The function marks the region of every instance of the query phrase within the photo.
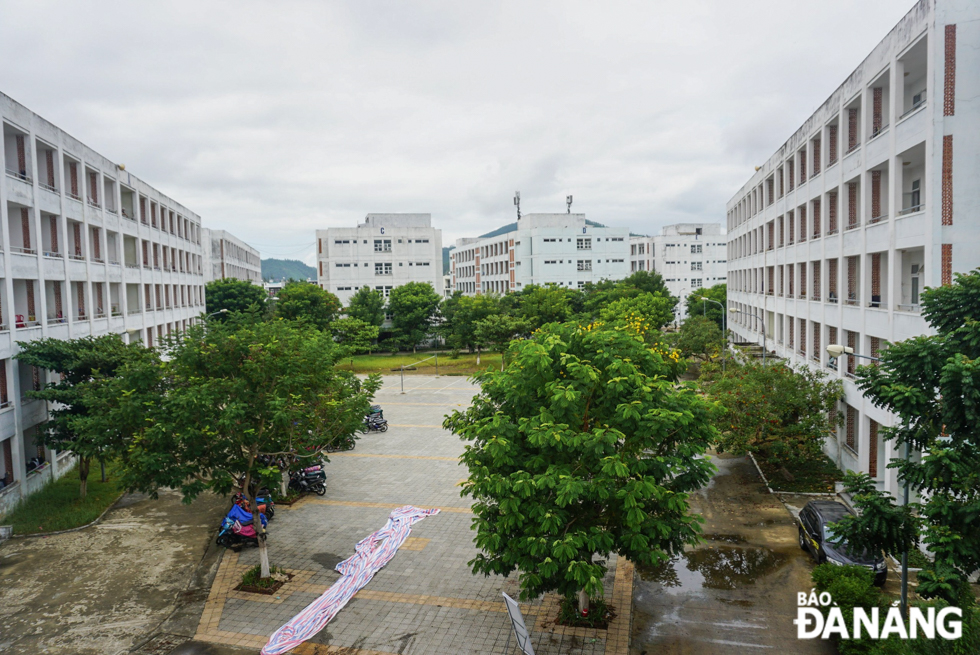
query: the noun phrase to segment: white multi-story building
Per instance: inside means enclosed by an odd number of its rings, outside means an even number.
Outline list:
[[[428,282],[436,293],[442,293],[443,278],[442,241],[441,230],[431,227],[431,214],[407,214],[367,214],[365,222],[354,228],[331,228],[317,231],[317,264],[318,284],[338,297],[345,306],[357,290],[365,286],[382,291],[386,299],[393,288],[412,282]]]
[[[26,391],[41,388],[49,373],[19,363],[14,357],[19,351],[18,343],[46,337],[65,339],[114,333],[153,345],[161,336],[187,327],[203,310],[203,265],[200,217],[8,97],[0,93],[5,177],[0,185],[0,437],[0,514],[72,464],[69,454],[54,452],[39,445],[37,437],[47,418],[46,403],[25,398]],[[29,471],[28,464],[37,457],[44,464]]]
[[[926,287],[950,283],[954,272],[967,272],[980,264],[980,3],[921,0],[827,100],[740,189],[727,205],[730,278],[728,304],[742,313],[730,317],[729,326],[741,339],[755,341],[796,365],[814,366],[843,379],[846,397],[841,406],[845,425],[825,449],[844,468],[868,473],[892,494],[898,490],[895,472],[884,467],[896,455],[894,442],[881,443],[879,427],[893,425],[894,418],[864,398],[852,380],[855,366],[867,362],[846,356],[839,364],[827,358],[826,345],[843,344],[866,356],[875,356],[886,342],[895,342],[930,332],[919,311],[920,292]]]
[[[727,281],[727,243],[725,234],[720,223],[699,223],[695,224],[677,224],[664,227],[660,235],[652,237],[655,250],[654,260],[655,269],[663,278],[670,294],[680,299],[676,309],[677,322],[683,321],[686,317],[687,295],[700,288],[707,288]]]
[[[202,233],[202,248],[206,259],[204,268],[205,276],[205,284],[217,279],[232,278],[250,282],[257,285],[262,285],[261,260],[259,251],[226,231],[203,228]]]
[[[629,239],[630,247],[630,273],[641,271],[646,271],[650,272],[655,271],[655,250],[654,237],[647,236],[631,235]]]
[[[629,276],[629,229],[589,225],[584,214],[560,213],[556,214],[528,214],[519,219],[514,230],[491,237],[458,239],[450,255],[454,289],[468,295],[490,292],[501,294],[521,290],[529,284],[541,285],[554,284],[571,288],[581,288],[588,282],[597,282],[602,279],[617,280]]]

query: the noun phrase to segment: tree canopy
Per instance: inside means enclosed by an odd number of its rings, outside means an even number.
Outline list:
[[[206,313],[210,315],[226,308],[229,313],[254,311],[259,312],[265,308],[267,295],[263,287],[245,281],[232,278],[215,279],[205,286],[205,297]],[[217,314],[209,320],[225,320],[226,314]]]
[[[700,315],[689,315],[682,324],[678,335],[677,346],[685,357],[697,355],[707,358],[715,356],[723,350],[725,342],[724,335],[715,321]]]
[[[600,310],[599,315],[602,320],[608,323],[622,322],[630,317],[638,317],[643,319],[654,329],[658,330],[673,320],[673,310],[677,302],[676,298],[659,293],[642,293],[624,297],[611,302]]]
[[[725,313],[727,309],[727,284],[721,283],[708,288],[701,288],[693,290],[687,297],[686,301],[687,317],[704,316],[715,322],[719,329],[724,329],[726,325]],[[702,296],[721,304],[721,306],[712,302],[701,300]]]
[[[443,425],[469,443],[462,458],[470,473],[461,493],[473,496],[475,542],[481,553],[469,563],[475,573],[500,574],[520,573],[521,599],[530,599],[548,590],[568,596],[580,591],[580,606],[590,597],[601,597],[606,556],[614,552],[646,566],[656,564],[698,541],[700,517],[688,515],[688,494],[706,483],[714,468],[702,455],[715,436],[709,404],[692,390],[674,384],[683,365],[676,353],[648,343],[632,329],[550,323],[527,339],[510,343],[510,362],[503,371],[489,371],[477,376],[482,388],[470,408],[450,415]]]
[[[957,273],[954,284],[925,290],[921,297],[922,314],[935,334],[918,336],[888,346],[879,353],[880,363],[857,369],[857,384],[869,400],[898,417],[896,426],[880,428],[879,433],[884,439],[894,441],[899,449],[907,444],[916,457],[894,460],[887,466],[898,470],[900,481],[909,483],[923,527],[923,539],[936,561],[919,575],[919,595],[941,596],[954,603],[965,581],[980,568],[980,472],[980,269],[965,275]],[[887,512],[878,511],[884,525]]]
[[[49,421],[38,437],[48,447],[56,450],[73,452],[79,459],[80,496],[85,498],[90,464],[93,458],[126,457],[126,441],[111,422],[95,408],[91,397],[94,388],[107,378],[111,378],[127,362],[146,357],[149,351],[138,344],[126,345],[118,335],[110,334],[98,337],[86,337],[66,340],[50,338],[18,343],[22,351],[15,356],[21,363],[60,374],[61,380],[38,391],[27,391],[27,397],[53,402],[49,410]]]
[[[189,501],[207,489],[224,494],[238,487],[248,494],[255,508],[255,482],[273,482],[280,471],[267,463],[266,457],[282,457],[298,466],[321,459],[323,448],[359,433],[372,396],[381,384],[377,376],[362,380],[333,366],[342,352],[329,335],[306,323],[274,320],[262,322],[229,321],[225,324],[192,325],[184,339],[170,341],[167,361],[131,367],[105,387],[102,396],[105,412],[133,431],[126,481],[129,487],[154,494],[160,487],[176,488]],[[268,558],[264,535],[260,542],[263,577],[268,577]],[[255,532],[265,535],[256,513]]]
[[[395,337],[403,347],[413,348],[425,339],[430,333],[441,298],[429,283],[422,282],[410,282],[392,289],[388,302],[389,311],[392,316],[392,326]]]
[[[844,396],[841,380],[832,380],[824,372],[803,366],[794,369],[781,362],[764,365],[754,362],[742,365],[733,360],[729,362],[724,373],[716,367],[703,366],[699,384],[709,398],[718,402],[724,411],[718,419],[719,431],[718,450],[741,455],[751,452],[779,465],[808,461],[820,456],[825,438],[836,430],[840,418],[835,411],[838,402]]]
[[[363,286],[350,298],[347,310],[348,317],[359,320],[367,324],[380,327],[385,320],[385,300],[383,294],[379,291]]]
[[[275,304],[275,313],[277,317],[297,321],[305,322],[321,330],[326,330],[331,322],[335,319],[341,308],[341,303],[335,295],[321,288],[317,285],[305,282],[289,282],[282,289]]]

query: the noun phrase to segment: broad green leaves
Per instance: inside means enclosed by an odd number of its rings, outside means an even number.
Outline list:
[[[550,324],[535,332],[529,340],[511,342],[507,369],[479,375],[482,390],[470,408],[447,417],[444,425],[469,443],[462,458],[471,473],[462,491],[473,498],[475,542],[482,552],[470,564],[477,573],[506,575],[518,571],[524,600],[552,590],[568,595],[582,589],[593,596],[601,594],[606,558],[613,552],[648,565],[698,540],[700,519],[687,514],[687,494],[706,483],[713,467],[700,457],[715,436],[711,423],[712,407],[693,391],[674,385],[683,365],[658,345],[651,347],[634,331],[624,328]]]

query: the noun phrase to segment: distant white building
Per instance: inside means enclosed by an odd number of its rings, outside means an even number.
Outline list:
[[[204,229],[202,232],[203,250],[206,260],[204,270],[206,283],[217,279],[232,278],[250,282],[257,285],[262,283],[261,266],[261,259],[259,251],[224,230]]]
[[[630,235],[630,273],[641,271],[655,271],[655,259],[654,261],[655,250],[654,237]]]
[[[686,302],[688,294],[699,288],[705,288],[727,282],[727,237],[720,223],[699,223],[695,224],[677,224],[664,227],[660,235],[652,237],[655,248],[655,270],[663,277],[670,294],[680,299],[677,309],[678,323],[686,318]]]
[[[431,214],[405,214],[368,214],[364,222],[352,228],[331,228],[317,231],[317,283],[324,289],[336,295],[345,306],[358,289],[366,286],[381,291],[386,298],[394,288],[410,282],[422,282],[430,284],[435,292],[443,294],[442,231],[431,226]]]
[[[554,284],[570,288],[582,288],[588,282],[597,282],[602,279],[617,280],[629,276],[629,229],[589,225],[584,214],[572,213],[528,214],[519,219],[514,230],[492,237],[458,239],[450,255],[450,262],[453,288],[468,295],[490,292],[501,294],[521,290],[529,284],[543,285]]]
[[[450,298],[453,294],[454,291],[452,283],[452,275],[443,275],[443,288],[442,292],[444,298]]]

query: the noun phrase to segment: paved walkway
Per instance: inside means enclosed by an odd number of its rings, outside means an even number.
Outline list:
[[[265,644],[269,635],[326,590],[339,576],[333,566],[353,553],[354,543],[383,526],[391,509],[409,504],[443,511],[418,523],[396,556],[313,640],[292,652],[311,654],[343,653],[347,655],[504,653],[510,625],[500,592],[517,597],[517,578],[473,576],[466,563],[475,556],[468,499],[460,498],[458,486],[467,473],[456,461],[463,450],[462,441],[440,427],[445,413],[467,406],[476,389],[465,377],[406,376],[404,396],[397,377],[388,377],[375,402],[382,405],[390,425],[389,432],[364,435],[353,452],[334,455],[328,467],[328,492],[323,498],[309,497],[278,512],[270,528],[270,561],[295,575],[274,597],[234,591],[242,571],[258,562],[257,548],[225,553],[198,627],[197,641],[258,649]],[[555,627],[556,599],[551,597],[521,606],[538,654],[623,655],[627,654],[633,573],[629,562],[617,567],[614,559],[605,583],[607,598],[619,613],[608,631]]]
[[[797,591],[810,591],[813,562],[798,548],[796,522],[777,497],[769,494],[748,457],[713,456],[718,471],[709,484],[692,496],[692,511],[703,515],[705,542],[671,563],[656,570],[639,572],[635,586],[632,651],[635,655],[763,653],[790,653],[830,655],[836,652],[829,641],[796,639]]]

